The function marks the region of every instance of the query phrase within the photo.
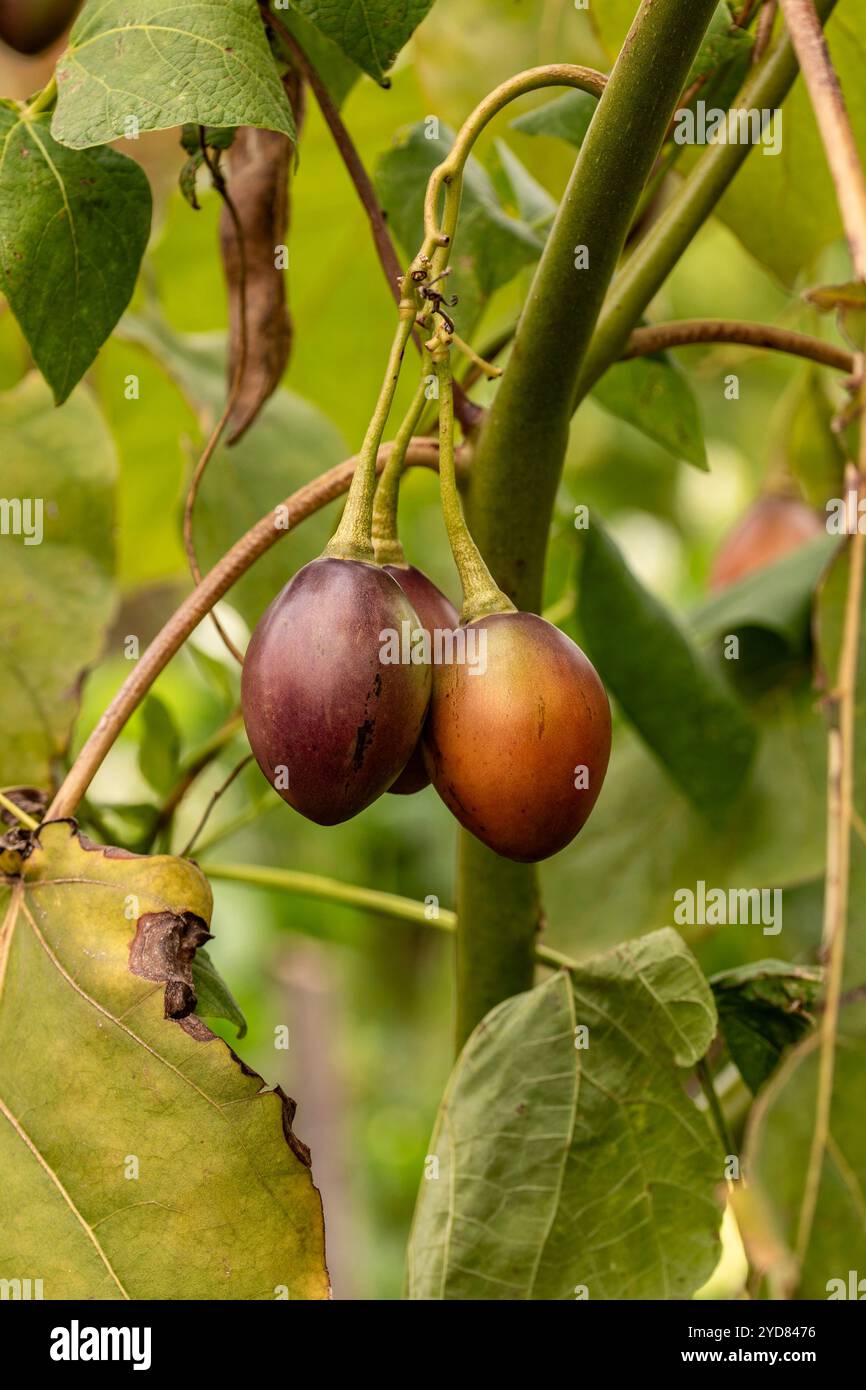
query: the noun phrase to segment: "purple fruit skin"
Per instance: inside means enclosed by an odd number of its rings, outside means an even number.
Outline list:
[[[415,629],[419,619],[399,585],[379,566],[325,557],[302,568],[269,606],[256,628],[245,658],[242,682],[242,709],[249,741],[261,769],[273,786],[278,766],[288,768],[288,787],[277,789],[284,800],[309,819],[321,825],[337,824],[356,815],[390,787],[416,747],[430,699],[431,671],[426,665],[384,664],[380,657],[381,633],[409,621]]]
[[[81,6],[82,0],[0,0],[0,38],[12,49],[23,55],[30,56],[40,53],[59,39],[69,25]]]
[[[434,629],[457,629],[460,620],[458,612],[452,603],[425,574],[413,566],[385,565],[385,570],[395,579],[409,599],[419,618],[422,627],[432,636]],[[424,760],[420,740],[403,771],[389,790],[394,795],[412,795],[429,785],[430,779]]]

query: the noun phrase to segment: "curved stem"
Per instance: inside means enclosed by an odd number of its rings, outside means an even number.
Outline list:
[[[515,611],[514,605],[496,584],[467,526],[458,492],[454,463],[454,424],[453,391],[450,357],[450,342],[447,335],[439,334],[429,345],[439,385],[439,416],[440,438],[439,466],[442,509],[449,541],[464,593],[461,621],[468,623],[486,614]]]
[[[399,322],[391,350],[384,380],[375,409],[366,434],[340,524],[325,549],[326,556],[375,563],[372,539],[373,511],[376,486],[378,452],[395,394],[406,346],[415,324],[416,312],[416,297],[410,288],[411,272],[404,279],[399,311]]]
[[[208,878],[291,892],[363,910],[375,912],[393,919],[425,926],[453,935],[457,927],[457,918],[454,912],[439,907],[436,917],[429,917],[426,904],[406,897],[305,872],[263,866],[214,863],[207,862],[199,866]],[[552,948],[539,947],[535,955],[539,963],[551,969],[578,969],[577,962]]]
[[[429,371],[432,365],[425,349],[422,361],[422,375],[411,404],[395,437],[389,459],[380,477],[374,500],[372,527],[372,536],[376,563],[383,565],[402,565],[406,563],[404,550],[399,539],[398,523],[399,490],[404,470],[406,451],[418,425],[428,398]]]
[[[177,609],[141,657],[81,749],[46,814],[45,820],[71,817],[120,732],[166,665],[212,608],[257,559],[305,519],[347,491],[359,461],[356,456],[340,464],[293,493],[238,540]],[[431,439],[414,440],[407,453],[407,466],[438,467],[438,443]],[[390,444],[379,451],[378,466],[383,468],[390,450]]]
[[[440,273],[447,265],[458,218],[464,170],[473,146],[485,127],[505,106],[524,94],[550,86],[564,86],[578,89],[599,97],[604,90],[607,80],[603,74],[591,68],[569,64],[555,64],[528,69],[507,80],[487,95],[464,122],[447,157],[433,172],[428,183],[424,208],[425,240],[421,253],[434,260],[436,274]],[[446,191],[441,224],[439,220],[439,202],[443,186]]]
[[[696,344],[724,343],[748,345],[799,356],[850,374],[854,371],[855,359],[851,352],[807,334],[757,322],[730,320],[689,319],[650,325],[633,330],[621,355],[621,360],[657,353],[672,348]]]
[[[253,755],[249,753],[239,760],[235,766],[221,784],[212,795],[192,835],[184,848],[180,852],[179,857],[184,858],[190,857],[193,847],[207,823],[217,803],[246,767],[253,759]]]

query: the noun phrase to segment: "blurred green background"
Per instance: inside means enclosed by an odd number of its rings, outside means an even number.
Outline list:
[[[299,1100],[296,1129],[312,1149],[315,1179],[323,1194],[335,1297],[374,1299],[398,1297],[406,1237],[432,1123],[452,1054],[451,945],[441,933],[298,897],[220,881],[215,887],[213,956],[249,1019],[243,1057]],[[753,798],[729,834],[706,827],[619,719],[614,761],[597,813],[580,839],[542,869],[550,943],[578,956],[672,921],[674,887],[696,880],[785,887],[786,930],[772,954],[804,955],[818,938],[822,855],[823,736],[805,666],[760,696],[755,711],[772,726],[772,749],[758,761]],[[76,737],[79,744],[127,673],[123,641],[133,634],[144,647],[189,586],[178,524],[188,473],[213,406],[188,378],[190,344],[170,334],[223,334],[227,304],[217,254],[218,199],[203,187],[198,214],[175,191],[182,155],[172,132],[139,142],[157,200],[153,240],[132,312],[87,378],[116,440],[120,470],[117,519],[118,571],[122,603],[103,659],[87,678]],[[590,400],[575,419],[551,547],[547,597],[567,631],[575,564],[574,506],[596,507],[644,583],[685,614],[705,597],[708,565],[722,535],[796,446],[791,427],[812,377],[796,362],[732,347],[680,352],[698,400],[711,470],[701,474]],[[312,98],[294,180],[288,281],[296,337],[286,387],[315,410],[285,396],[237,451],[215,458],[202,497],[200,548],[207,562],[296,485],[357,449],[376,395],[393,327],[392,308],[360,206]],[[453,128],[490,86],[520,68],[557,59],[607,66],[586,14],[564,0],[440,0],[399,61],[389,91],[362,77],[346,99],[343,115],[370,169],[405,127],[432,115]],[[262,864],[302,869],[452,907],[456,827],[430,788],[412,799],[385,797],[351,824],[325,831],[308,824],[271,793],[256,768],[247,768],[217,804],[202,838],[201,861]],[[758,318],[817,329],[794,286],[783,287],[717,219],[704,229],[650,311],[653,319],[698,316]],[[237,703],[238,674],[207,623],[159,681],[155,692],[171,719],[152,735],[175,768],[211,738]],[[129,842],[136,834],[136,817],[111,809],[159,803],[138,762],[146,717],[138,712],[96,780],[90,796],[104,832]],[[407,552],[456,599],[456,583],[439,515],[436,476],[417,469],[405,484],[400,520]],[[281,542],[251,578],[243,600],[219,610],[240,639],[275,589],[320,548],[334,509]],[[545,189],[558,198],[574,158],[566,142],[515,132],[506,115],[482,141],[478,156],[503,188],[498,141],[503,139]],[[171,849],[183,848],[214,793],[246,750],[237,732],[185,799],[171,836]],[[753,927],[691,933],[707,971],[772,953]],[[481,345],[512,320],[527,290],[530,269],[494,295],[473,338]],[[0,388],[13,388],[29,368],[26,350],[9,312],[0,313]],[[39,87],[50,65],[2,56],[3,89],[18,97]],[[838,279],[839,248],[829,248],[811,275]],[[739,375],[739,400],[725,399],[724,377]],[[279,1027],[289,1028],[289,1050],[274,1046]],[[139,378],[138,399],[127,399],[128,377]],[[232,829],[253,808],[256,818]]]

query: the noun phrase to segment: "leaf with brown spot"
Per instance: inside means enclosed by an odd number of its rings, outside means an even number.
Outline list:
[[[70,821],[44,825],[17,877],[0,878],[3,914],[0,939],[0,1278],[42,1278],[45,1299],[275,1299],[323,1299],[329,1297],[321,1203],[312,1181],[307,1152],[292,1130],[295,1103],[252,1071],[191,1012],[179,1024],[163,1015],[188,1008],[194,988],[189,970],[196,945],[208,936],[212,894],[201,872],[187,860],[119,855],[82,839]]]

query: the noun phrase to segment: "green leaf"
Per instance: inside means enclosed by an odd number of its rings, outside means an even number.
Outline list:
[[[576,90],[570,90],[521,115],[509,123],[511,127],[523,134],[532,136],[541,135],[559,138],[578,148],[582,145],[585,136],[597,105],[597,99],[591,94]]]
[[[862,1197],[866,1187],[866,1128],[863,1124],[862,1080],[866,1063],[866,1042],[863,1038],[841,1037],[835,1050],[833,1095],[829,1119],[829,1141],[822,1166],[811,1236],[804,1254],[796,1296],[801,1299],[860,1298],[863,1290],[850,1291],[849,1271],[855,1271],[855,1285],[866,1267],[866,1208]],[[793,1050],[752,1108],[746,1135],[743,1161],[751,1184],[756,1187],[773,1216],[782,1245],[792,1252],[797,1244],[799,1220],[815,1125],[819,1038],[814,1034]]]
[[[806,653],[810,644],[810,631],[813,601],[821,577],[839,546],[839,538],[827,535],[819,537],[769,565],[712,596],[690,615],[690,624],[701,638],[718,638],[753,628],[763,629],[779,636],[794,653]]]
[[[808,502],[817,508],[823,508],[829,498],[843,497],[845,456],[838,437],[832,426],[835,410],[826,386],[824,374],[816,366],[810,364],[794,380],[783,398],[781,412],[784,423],[781,444],[791,472],[800,484]]]
[[[609,412],[633,426],[678,457],[703,470],[709,469],[697,402],[687,378],[671,359],[661,355],[636,358],[614,364],[594,387],[593,397]]]
[[[311,1180],[308,1154],[292,1132],[293,1103],[277,1088],[270,1089],[194,1016],[179,1017],[190,1006],[189,953],[205,936],[211,910],[210,888],[194,865],[174,858],[135,858],[80,840],[67,821],[46,825],[18,878],[3,881],[5,975],[0,1000],[0,1207],[5,1265],[11,1273],[38,1270],[47,1299],[320,1299],[328,1297],[320,1198]]]
[[[582,537],[578,614],[589,654],[605,684],[667,772],[699,810],[718,823],[739,796],[755,750],[756,735],[740,703],[702,659],[691,640],[672,615],[632,574],[617,548],[595,519]]]
[[[386,73],[416,28],[432,8],[433,0],[355,0],[347,5],[341,0],[293,0],[293,6],[362,69],[382,85],[387,85]]]
[[[749,251],[787,285],[793,285],[799,274],[810,267],[821,250],[843,234],[834,188],[809,98],[801,77],[784,103],[781,151],[775,155],[764,155],[758,147],[752,151],[716,210]],[[866,145],[866,86],[861,79],[866,58],[866,11],[860,6],[838,5],[824,29],[859,147]]]
[[[754,43],[752,33],[736,24],[730,7],[724,0],[720,1],[712,18],[686,83],[687,88],[700,78],[716,72],[732,62],[742,58],[750,53]]]
[[[497,140],[495,144],[496,153],[519,216],[527,223],[536,227],[545,226],[551,222],[556,213],[557,203],[502,140]]]
[[[327,88],[332,100],[339,109],[362,74],[360,67],[335,43],[296,9],[280,9],[277,14],[281,23],[297,40],[310,63]]]
[[[625,923],[644,931],[674,922],[675,892],[700,880],[723,889],[749,887],[784,889],[784,934],[774,938],[774,950],[784,945],[787,953],[816,950],[820,943],[820,900],[807,893],[807,918],[799,925],[796,910],[796,894],[823,876],[825,859],[826,727],[809,684],[796,692],[782,688],[764,697],[755,715],[760,739],[736,812],[722,828],[713,825],[689,803],[659,762],[626,726],[618,728],[603,793],[580,838],[579,853],[564,853],[542,867],[545,907],[550,920],[553,943],[572,953],[601,948],[622,938]],[[764,951],[768,942],[758,927],[728,927],[715,933],[721,955],[713,964],[716,969]]]
[[[147,697],[142,708],[143,731],[138,753],[138,764],[143,775],[153,789],[163,796],[168,795],[177,783],[179,772],[180,746],[180,735],[171,712],[158,696],[152,694]]]
[[[219,127],[251,126],[280,131],[294,140],[296,134],[290,106],[269,48],[256,0],[223,0],[218,4],[189,0],[147,0],[133,5],[127,0],[88,0],[71,33],[68,48],[57,64],[58,99],[51,130],[56,140],[73,148],[84,148],[120,138],[136,138],[139,132],[192,124]]]
[[[57,144],[51,135],[47,115],[25,122],[14,112],[0,106],[0,284],[27,339],[35,361],[52,388],[57,404],[63,403],[93,361],[132,296],[150,228],[151,196],[147,178],[138,164],[109,148],[75,153]]]
[[[274,394],[257,421],[256,428],[231,448],[221,446],[211,460],[200,487],[195,516],[195,542],[203,573],[260,517],[313,477],[343,460],[350,451],[336,428],[316,408],[282,387]],[[124,336],[146,348],[176,383],[199,414],[204,433],[210,431],[224,404],[226,387],[224,335],[180,335],[154,316],[142,320],[128,315],[120,328]],[[295,536],[289,535],[264,556],[233,587],[228,600],[253,627],[270,601],[299,567],[319,555],[335,524],[331,507],[309,518]]]
[[[196,952],[192,965],[193,982],[197,997],[196,1013],[201,1017],[226,1019],[236,1027],[238,1039],[242,1039],[247,1031],[247,1023],[239,1005],[211,959],[206,949],[200,946]]]
[[[408,1293],[414,1299],[572,1299],[582,1286],[590,1299],[687,1298],[716,1265],[720,1216],[716,1192],[722,1165],[704,1118],[685,1094],[681,1069],[702,1058],[714,1036],[716,1020],[711,994],[697,963],[672,929],[625,944],[496,1007],[470,1036],[452,1075],[429,1148],[439,1170],[421,1184],[409,1252]]]
[[[767,959],[715,974],[710,980],[718,1012],[720,1029],[734,1062],[752,1092],[756,1093],[777,1067],[784,1052],[802,1039],[814,1025],[813,1009],[823,981],[823,971],[815,967],[797,966],[776,959]]]
[[[78,682],[83,671],[99,657],[115,609],[113,528],[116,461],[112,440],[90,395],[82,389],[57,411],[45,384],[33,373],[16,389],[0,397],[0,456],[3,460],[3,519],[9,515],[0,539],[0,724],[0,785],[31,783],[44,788],[51,785],[53,766],[67,744],[78,703]],[[28,536],[37,540],[41,528],[41,543],[27,544]]]
[[[519,270],[538,259],[543,248],[543,238],[525,222],[509,216],[501,206],[489,174],[475,159],[470,158],[466,165],[458,235],[452,260],[453,274],[446,283],[448,292],[456,294],[459,302],[452,314],[463,337],[469,337],[492,293],[513,279]],[[418,123],[399,135],[393,147],[379,159],[375,175],[378,194],[396,235],[407,256],[414,255],[423,239],[423,210],[426,186],[430,173],[444,159],[454,143],[454,132],[442,124],[436,138],[427,138],[427,123]]]

